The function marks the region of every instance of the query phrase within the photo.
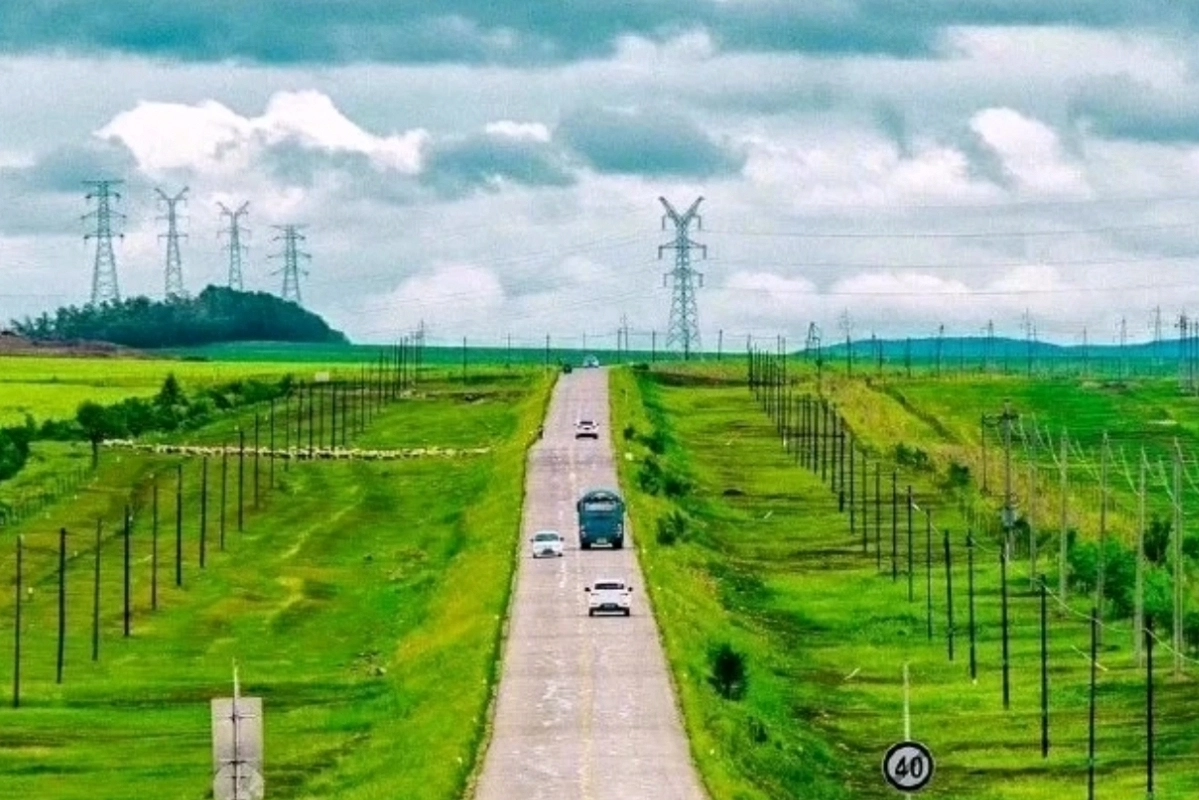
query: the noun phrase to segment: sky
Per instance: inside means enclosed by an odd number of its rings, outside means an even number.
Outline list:
[[[155,188],[172,195],[185,187],[183,273],[190,292],[228,280],[218,203],[249,204],[245,288],[279,293],[279,224],[304,225],[303,303],[359,342],[393,342],[424,322],[432,342],[501,342],[612,346],[623,322],[635,347],[665,341],[670,322],[673,223],[663,223],[662,197],[681,213],[702,196],[692,250],[701,345],[742,348],[748,337],[801,343],[813,322],[827,341],[871,336],[977,335],[990,321],[999,333],[1061,343],[1135,341],[1174,335],[1179,314],[1199,312],[1199,2],[1192,0],[924,0],[917,4],[856,0],[625,0],[397,3],[392,0],[190,0],[27,0],[0,5],[0,321],[90,300],[95,242],[87,234],[85,179],[120,179],[121,237],[115,244],[121,294],[163,295],[166,230]]]

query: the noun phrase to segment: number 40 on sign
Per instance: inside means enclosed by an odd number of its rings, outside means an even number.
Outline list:
[[[934,760],[928,748],[919,742],[905,741],[894,745],[886,752],[882,764],[884,776],[889,785],[904,793],[915,793],[925,788],[931,780],[934,769]]]

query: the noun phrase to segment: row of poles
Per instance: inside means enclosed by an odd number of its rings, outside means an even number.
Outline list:
[[[934,641],[934,564],[943,556],[946,654],[950,663],[955,660],[956,623],[954,618],[953,547],[949,530],[939,531],[941,541],[935,544],[932,509],[926,503],[922,509],[910,482],[901,493],[899,467],[892,464],[885,482],[882,460],[876,460],[871,471],[868,452],[845,419],[826,398],[796,392],[784,357],[754,349],[748,353],[748,388],[775,425],[787,454],[831,488],[840,512],[847,514],[849,530],[864,557],[869,557],[872,542],[878,575],[890,575],[893,584],[906,577],[908,602],[917,601],[917,514],[923,513],[924,585],[927,640]],[[1043,759],[1050,753],[1049,599],[1087,620],[1090,635],[1088,713],[1088,798],[1095,798],[1098,655],[1104,625],[1096,602],[1085,616],[1068,608],[1063,597],[1055,596],[1044,573],[1034,575],[1034,594],[1039,598],[1040,698],[1040,746]],[[1011,594],[1009,590],[1010,552],[1006,537],[996,550],[1000,574],[1001,691],[1004,711],[1011,708]],[[1146,750],[1146,790],[1152,799],[1155,781],[1155,706],[1153,648],[1158,641],[1151,618],[1137,631],[1144,646]],[[976,563],[978,551],[988,550],[970,530],[966,535],[968,668],[971,680],[976,682],[979,672],[976,599]]]
[[[350,435],[364,432],[376,416],[415,384],[417,374],[399,348],[362,368],[357,380],[299,384],[279,403],[272,398],[265,413],[254,412],[252,447],[247,441],[247,430],[239,426],[236,445],[221,444],[218,455],[199,457],[199,492],[194,547],[199,570],[208,568],[211,528],[216,526],[216,546],[225,553],[233,516],[237,532],[245,531],[247,504],[255,511],[263,506],[263,476],[267,492],[279,487],[274,462],[282,459],[284,472],[289,469],[288,449],[292,430],[301,448],[306,436],[308,450],[347,444]],[[186,501],[185,461],[174,465],[173,515],[166,519],[159,474],[134,491],[131,502],[126,504],[118,527],[121,555],[121,626],[123,639],[132,637],[135,614],[134,583],[134,544],[146,492],[149,496],[149,611],[159,610],[164,567],[176,589],[184,588],[188,519]],[[57,531],[56,565],[49,571],[29,575],[29,556],[54,552],[54,546],[39,546],[26,540],[39,538],[35,533],[16,536],[12,708],[20,708],[22,696],[23,643],[26,607],[33,601],[33,588],[55,580],[57,584],[55,683],[62,684],[65,678],[68,611],[67,590],[70,562],[79,555],[68,557],[68,545],[80,539],[64,526]],[[89,548],[92,552],[90,635],[91,661],[101,658],[103,555],[106,525],[98,518]],[[210,480],[210,459],[218,458],[218,475]],[[164,541],[164,524],[173,528],[173,544]],[[263,432],[269,437],[269,448],[259,447]],[[277,452],[273,444],[282,438],[285,449]]]

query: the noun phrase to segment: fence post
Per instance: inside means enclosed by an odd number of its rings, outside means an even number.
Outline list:
[[[945,570],[947,602],[946,606],[947,614],[947,640],[948,658],[949,662],[954,662],[954,637],[955,633],[954,622],[953,588],[952,575],[952,555],[950,535],[948,529],[943,536],[943,541],[945,560]]]
[[[176,586],[181,588],[183,583],[182,562],[183,497],[182,485],[183,475],[183,466],[181,462],[177,467],[176,520],[175,576]]]
[[[1006,711],[1010,708],[1010,660],[1009,637],[1009,612],[1007,583],[1008,561],[1008,543],[1006,537],[1000,549],[1001,575],[1001,603],[1002,617],[1001,621],[1002,635],[1002,684],[1003,706]]]
[[[269,476],[269,488],[272,492],[276,487],[275,480],[276,445],[275,436],[275,398],[272,397],[269,403],[268,441],[270,456],[268,464]]]
[[[66,607],[66,553],[67,531],[64,526],[60,531],[59,542],[58,597],[58,632],[56,674],[56,683],[62,685],[65,661]]]
[[[260,415],[255,412],[253,448],[254,453],[253,464],[254,488],[254,507],[256,511],[260,506],[260,454],[261,450],[260,441]]]
[[[16,548],[15,604],[14,611],[15,620],[13,686],[13,693],[12,706],[17,709],[20,705],[20,682],[22,615],[23,589],[23,535],[18,534]]]
[[[1152,799],[1154,795],[1155,771],[1155,725],[1153,657],[1154,637],[1153,630],[1154,624],[1151,616],[1145,619],[1144,626],[1144,639],[1146,658],[1146,699],[1147,753],[1146,764],[1147,796]]]
[[[126,505],[124,515],[124,526],[123,530],[124,548],[124,635],[127,639],[131,634],[132,610],[132,603],[131,594],[132,590],[131,579],[131,515],[130,508]]]
[[[912,487],[909,483],[907,487],[907,562],[908,596],[909,602],[914,602],[914,550],[913,527],[913,517],[914,507]]]
[[[158,604],[158,546],[159,524],[159,486],[157,476],[153,476],[152,489],[152,532],[151,565],[151,590],[152,610],[157,610]]]
[[[975,611],[974,549],[975,545],[972,531],[968,531],[967,538],[968,572],[968,625],[970,645],[970,656],[969,661],[970,673],[972,681],[977,682],[976,620]]]
[[[202,478],[200,512],[201,516],[199,551],[199,565],[202,570],[206,567],[206,552],[207,530],[208,504],[208,455],[202,458]]]
[[[228,462],[228,442],[225,442],[222,448],[221,482],[220,503],[219,528],[219,549],[223,552],[225,548],[225,544],[227,523],[227,484]]]
[[[927,616],[927,638],[931,642],[933,638],[933,547],[931,513],[931,509],[926,509],[926,594]]]
[[[101,577],[101,555],[103,524],[102,520],[98,518],[96,529],[95,539],[93,589],[92,641],[92,660],[97,661],[99,657],[100,631],[100,599]]]
[[[891,553],[892,575],[893,582],[897,582],[898,578],[898,472],[893,469],[892,474],[892,549]]]
[[[239,441],[238,461],[237,518],[238,531],[241,532],[244,528],[244,483],[245,461],[245,431],[239,427],[238,431]]]
[[[1039,577],[1040,583],[1040,616],[1041,630],[1040,645],[1041,667],[1041,742],[1042,758],[1048,758],[1050,745],[1049,734],[1049,693],[1047,615],[1047,599],[1048,593],[1046,579],[1042,573]]]
[[[1090,629],[1091,635],[1090,658],[1090,675],[1088,721],[1088,800],[1094,800],[1095,792],[1096,742],[1096,699],[1099,610],[1097,606],[1091,609]]]

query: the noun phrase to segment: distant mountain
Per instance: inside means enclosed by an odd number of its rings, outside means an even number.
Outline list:
[[[850,345],[853,358],[877,358],[880,351],[884,360],[890,362],[901,361],[909,357],[914,361],[924,362],[935,361],[939,355],[945,361],[964,360],[977,363],[989,358],[992,362],[1007,360],[1014,362],[1031,357],[1035,360],[1062,360],[1083,359],[1110,360],[1124,358],[1131,360],[1172,359],[1179,357],[1179,343],[1175,340],[1130,344],[1122,348],[1118,345],[1064,345],[998,336],[991,339],[980,337],[926,337],[907,339],[865,339],[854,341]],[[847,344],[842,341],[829,344],[821,349],[826,358],[845,358]]]
[[[347,343],[346,335],[332,329],[321,317],[295,304],[266,293],[239,292],[228,288],[210,286],[195,297],[154,301],[144,296],[98,306],[61,307],[54,313],[12,322],[15,333],[35,342],[89,341],[110,343],[138,349],[175,348],[244,341],[304,342],[309,343]]]

